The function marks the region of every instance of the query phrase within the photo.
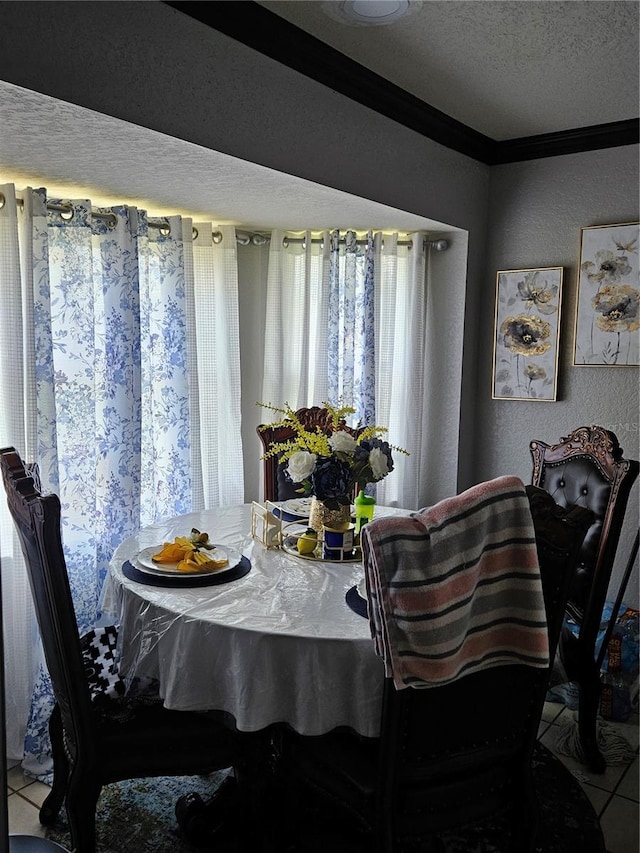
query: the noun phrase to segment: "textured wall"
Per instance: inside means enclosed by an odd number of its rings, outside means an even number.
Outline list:
[[[638,221],[638,145],[495,167],[491,171],[489,240],[478,322],[480,329],[476,407],[477,419],[477,454],[473,478],[486,479],[504,473],[514,473],[529,482],[531,469],[528,440],[537,438],[553,443],[577,426],[598,424],[614,430],[627,457],[639,459],[639,370],[633,367],[572,367],[574,322],[581,226]],[[491,399],[491,375],[495,276],[497,270],[528,268],[541,266],[564,266],[564,277],[557,402],[496,401]],[[624,540],[620,550],[616,577],[622,572],[638,522],[638,494],[640,487],[638,483],[629,509]],[[630,602],[638,598],[638,573],[636,568],[628,598]]]

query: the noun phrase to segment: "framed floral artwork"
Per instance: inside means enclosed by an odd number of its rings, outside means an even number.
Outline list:
[[[625,224],[585,227],[581,229],[580,264],[578,274],[578,296],[576,306],[574,366],[631,366],[639,364],[640,324],[640,292],[638,254],[639,222]]]
[[[558,344],[563,276],[563,266],[529,269],[498,271],[496,282],[492,399],[543,401],[555,401],[557,393]]]

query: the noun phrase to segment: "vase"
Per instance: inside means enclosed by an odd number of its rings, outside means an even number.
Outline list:
[[[311,503],[309,521],[309,527],[316,531],[316,533],[321,533],[324,527],[336,528],[344,524],[348,525],[350,522],[350,506],[348,502],[339,506],[338,509],[330,509],[325,506],[323,502],[313,497]]]

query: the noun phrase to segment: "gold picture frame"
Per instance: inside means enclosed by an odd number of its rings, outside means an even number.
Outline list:
[[[496,278],[492,387],[492,398],[498,400],[521,400],[541,402],[555,402],[557,397],[558,350],[564,268],[560,266],[497,271]]]
[[[590,226],[581,228],[580,251],[580,262],[578,270],[573,360],[574,367],[596,366],[623,367],[640,365],[640,288],[638,258],[638,242],[640,223],[633,222],[611,225]]]

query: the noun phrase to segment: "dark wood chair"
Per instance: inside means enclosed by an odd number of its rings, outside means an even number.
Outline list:
[[[240,754],[236,734],[211,714],[169,711],[159,703],[127,706],[127,715],[116,700],[110,701],[111,709],[102,704],[100,714],[91,699],[62,547],[60,523],[60,500],[55,494],[42,495],[14,448],[0,449],[0,464],[9,506],[19,537],[27,569],[47,665],[52,681],[56,702],[50,723],[54,768],[53,786],[40,811],[40,821],[44,826],[54,823],[65,799],[73,853],[95,853],[95,809],[101,788],[106,784],[127,779],[157,776],[199,775],[236,765]]]
[[[324,803],[329,803],[365,836],[368,851],[391,853],[440,849],[440,835],[506,813],[510,818],[510,850],[517,853],[534,850],[537,820],[536,800],[533,785],[532,756],[551,669],[506,664],[478,672],[444,685],[425,689],[396,690],[390,678],[385,684],[380,738],[364,739],[342,731],[314,738],[291,735],[284,742],[282,753],[283,783],[294,801],[288,806],[288,815],[295,815],[295,797],[301,797],[301,789],[315,793]],[[587,509],[562,510],[543,491],[527,486],[535,527],[552,660],[556,650],[569,583],[581,543],[593,516]]]
[[[298,486],[290,481],[284,471],[284,466],[279,461],[278,456],[272,456],[263,460],[263,499],[270,501],[281,501],[299,497]],[[307,408],[299,408],[295,413],[305,428],[313,430],[317,428],[322,431],[328,431],[331,426],[331,415],[326,408],[314,406]],[[287,441],[293,438],[296,431],[291,427],[284,425],[273,427],[261,424],[256,429],[263,447],[264,454],[268,452],[273,444]],[[358,429],[350,428],[343,421],[340,426],[351,434],[357,437],[359,433]]]
[[[594,520],[584,540],[569,593],[566,615],[577,627],[577,635],[566,625],[562,633],[560,647],[561,658],[568,680],[577,683],[579,692],[579,733],[581,745],[589,768],[596,773],[604,772],[606,764],[597,741],[597,717],[601,690],[600,669],[602,658],[596,651],[597,638],[600,631],[603,611],[630,493],[639,471],[639,461],[623,458],[623,453],[615,433],[598,426],[578,428],[552,446],[538,439],[529,443],[533,461],[532,484],[546,490],[560,506],[583,506],[593,511]],[[611,616],[608,631],[613,627],[633,562],[632,554]]]

